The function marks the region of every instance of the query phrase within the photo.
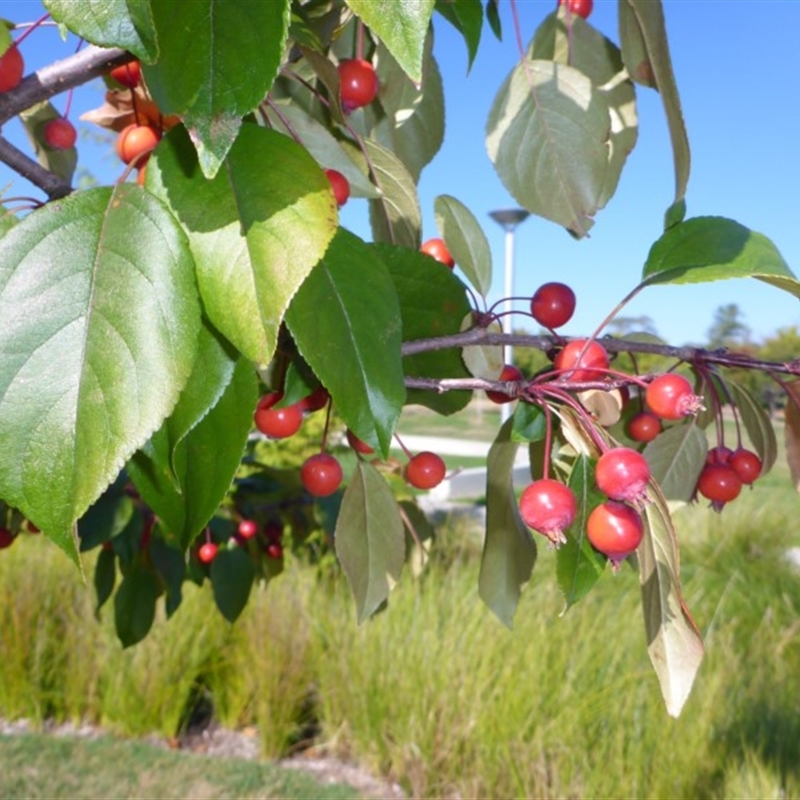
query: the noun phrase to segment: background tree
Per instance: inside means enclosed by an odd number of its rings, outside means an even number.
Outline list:
[[[713,322],[708,331],[708,347],[713,348],[730,348],[746,346],[750,340],[751,331],[744,321],[742,312],[736,303],[731,303],[720,306],[716,309]]]

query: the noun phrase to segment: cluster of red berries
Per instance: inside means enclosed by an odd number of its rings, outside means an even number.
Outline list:
[[[294,404],[280,405],[283,395],[281,391],[271,391],[261,396],[254,414],[254,422],[257,429],[270,439],[287,439],[300,430],[305,416],[328,406],[331,397],[323,386],[319,386],[314,392]],[[344,476],[340,461],[333,455],[324,451],[308,457],[301,466],[300,475],[304,487],[309,494],[316,497],[326,497],[339,490]],[[404,478],[414,488],[425,490],[433,488],[443,482],[446,472],[446,465],[439,455],[428,451],[424,451],[410,457],[404,469]],[[351,448],[360,456],[373,454],[375,450],[348,429],[346,433],[346,439]]]
[[[271,520],[266,523],[261,531],[256,520],[248,518],[242,518],[238,523],[233,539],[240,546],[251,540],[255,539],[262,532],[263,550],[269,559],[277,560],[283,557],[283,525]],[[206,538],[204,542],[197,550],[197,556],[199,561],[204,564],[209,564],[218,556],[220,545],[212,540],[210,531],[206,529]]]
[[[134,113],[136,121],[127,125],[118,133],[115,145],[115,149],[118,156],[123,163],[135,166],[137,170],[137,181],[143,185],[146,173],[146,165],[151,152],[155,149],[162,137],[162,130],[158,127],[141,120],[136,112],[136,105],[134,99]],[[134,92],[142,83],[141,65],[138,60],[134,60],[110,70],[109,76],[119,85]]]
[[[593,547],[608,558],[615,570],[641,543],[644,530],[641,509],[647,498],[647,486],[651,478],[650,468],[644,456],[634,448],[620,447],[606,448],[596,463],[594,476],[596,488],[608,498],[592,509],[586,520],[586,537]],[[628,434],[636,441],[650,441],[662,431],[662,420],[679,420],[698,411],[702,399],[694,393],[691,383],[682,374],[666,373],[656,377],[646,386],[644,398],[646,409],[633,416],[628,425]],[[565,532],[576,520],[577,502],[572,490],[560,481],[546,477],[529,484],[521,494],[519,506],[521,517],[530,528],[546,536],[554,547],[566,542]],[[568,342],[555,356],[554,365],[560,379],[578,382],[602,381],[608,376],[609,356],[602,344],[592,339],[579,339]],[[550,329],[564,325],[573,315],[576,297],[564,284],[549,283],[537,290],[531,302],[532,317]],[[522,377],[516,368],[506,364],[500,380],[518,380]],[[488,397],[496,402],[507,402],[510,398],[502,393],[487,392]]]
[[[698,479],[696,492],[708,499],[715,510],[720,511],[724,505],[738,497],[744,485],[751,485],[761,475],[762,463],[757,454],[741,446],[734,451],[723,445],[719,445],[709,450]]]
[[[642,540],[644,527],[639,509],[646,499],[646,490],[650,477],[650,469],[644,457],[635,450],[624,447],[617,447],[606,450],[595,465],[595,484],[609,499],[593,508],[586,521],[586,535],[593,547],[609,559],[614,569],[638,547]],[[574,523],[577,512],[577,502],[573,491],[563,483],[551,478],[544,478],[529,484],[521,494],[519,506],[522,519],[532,529],[544,535],[556,547],[566,542],[565,531]]]

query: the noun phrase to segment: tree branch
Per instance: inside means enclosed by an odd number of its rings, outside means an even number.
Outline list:
[[[651,353],[690,363],[700,363],[731,368],[749,369],[800,376],[800,359],[784,362],[772,362],[750,357],[744,354],[732,353],[724,348],[711,350],[690,346],[677,347],[664,344],[605,337],[598,340],[608,353]],[[495,333],[486,328],[476,327],[460,333],[442,337],[409,341],[402,345],[401,354],[407,356],[433,351],[459,347],[485,345],[509,345],[534,348],[547,352],[579,337],[540,336],[536,335]]]
[[[72,187],[67,183],[63,182],[58,176],[43,167],[14,146],[4,138],[0,136],[0,161],[8,165],[20,175],[45,192],[51,200],[66,196],[72,191]]]
[[[128,52],[118,48],[110,49],[89,46],[74,55],[44,67],[23,79],[17,87],[0,95],[0,125],[34,105],[106,73],[114,67],[131,61],[134,57]],[[65,196],[72,191],[72,187],[22,152],[5,139],[0,138],[0,160],[46,193],[52,199]]]

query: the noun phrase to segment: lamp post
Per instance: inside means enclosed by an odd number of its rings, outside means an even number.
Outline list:
[[[506,299],[504,305],[504,311],[508,313],[512,311],[513,283],[514,253],[514,234],[516,229],[531,213],[523,209],[518,208],[514,209],[503,209],[490,212],[490,216],[502,227],[505,233],[504,295]],[[513,349],[511,345],[505,345],[503,352],[504,363],[511,363],[513,358]],[[511,332],[512,329],[509,316],[503,316],[502,326],[503,332]],[[503,422],[510,416],[510,404],[504,404],[501,408],[501,418]]]

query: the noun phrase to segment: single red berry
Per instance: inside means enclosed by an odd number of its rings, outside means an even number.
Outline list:
[[[268,557],[275,560],[280,559],[283,555],[283,548],[281,544],[277,542],[272,542],[265,547],[265,551]]]
[[[439,238],[433,238],[424,242],[420,247],[420,251],[432,257],[452,270],[455,265],[455,261],[443,239]]]
[[[604,348],[595,340],[578,339],[570,342],[558,353],[554,362],[556,369],[564,373],[563,377],[567,380],[581,382],[595,381],[604,378],[609,365],[609,357]]]
[[[343,472],[339,461],[333,456],[327,453],[318,453],[308,458],[301,467],[301,480],[306,490],[313,496],[324,497],[331,495],[339,488],[343,479]]]
[[[640,442],[649,442],[656,438],[662,431],[662,424],[660,418],[649,412],[644,411],[635,415],[628,421],[627,432],[631,439]]]
[[[703,496],[712,501],[712,507],[718,511],[727,503],[735,499],[740,493],[742,486],[742,481],[736,472],[731,466],[720,464],[708,464],[703,467],[698,480],[697,489]]]
[[[497,380],[506,382],[517,381],[521,381],[524,377],[521,371],[515,366],[507,363],[503,368],[500,375]],[[485,393],[488,399],[497,404],[504,404],[512,401],[516,398],[499,391],[488,390]]]
[[[374,453],[374,449],[359,438],[348,428],[346,435],[347,440],[351,448],[362,455],[370,455]]]
[[[531,314],[534,320],[543,326],[552,329],[562,326],[572,318],[576,304],[576,297],[573,290],[565,284],[557,282],[550,282],[544,284],[537,289],[531,300]]]
[[[10,546],[14,541],[16,537],[14,535],[8,528],[4,527],[0,527],[0,549],[4,549]]]
[[[238,523],[237,532],[242,539],[249,539],[254,537],[258,532],[258,525],[256,521],[252,519],[243,519]]]
[[[303,413],[312,413],[327,406],[330,400],[330,396],[325,386],[319,385],[313,392],[300,400],[297,404]]]
[[[134,60],[125,64],[112,69],[109,73],[110,77],[122,85],[128,88],[135,88],[140,83],[141,77],[141,66],[139,60]]]
[[[728,465],[733,454],[733,451],[725,445],[719,445],[708,450],[705,463],[711,465]]]
[[[77,137],[77,133],[71,122],[65,118],[61,117],[57,117],[48,121],[44,126],[42,133],[45,145],[49,148],[55,150],[65,150],[74,147]]]
[[[588,540],[594,548],[608,557],[615,571],[624,559],[633,553],[642,541],[644,528],[640,514],[630,506],[612,499],[593,508],[586,522],[586,532]]]
[[[406,465],[404,474],[407,482],[415,488],[426,490],[433,488],[440,484],[446,475],[446,466],[441,457],[431,451],[422,451],[411,458]]]
[[[156,147],[161,137],[159,131],[148,125],[140,125],[132,124],[125,127],[118,135],[115,145],[116,151],[122,161],[127,164],[135,160],[140,168],[149,157],[149,153]]]
[[[16,44],[12,44],[0,58],[0,92],[5,92],[15,88],[21,81],[24,71],[24,60]]]
[[[642,454],[635,450],[625,447],[618,447],[609,450],[600,457],[595,468],[595,478],[598,488],[610,498],[616,500],[638,503],[645,498],[647,486],[651,475],[648,463]]]
[[[525,488],[520,496],[519,507],[520,515],[527,526],[547,537],[552,545],[556,547],[566,542],[564,531],[571,526],[576,516],[577,506],[575,496],[571,489],[555,479],[545,478],[534,481]]]
[[[563,5],[566,4],[570,12],[580,16],[585,19],[590,15],[593,9],[593,0],[559,0],[559,5]]]
[[[341,173],[333,169],[325,169],[324,171],[330,183],[338,207],[342,207],[348,201],[350,194],[350,184],[346,177]]]
[[[282,398],[282,392],[270,392],[262,397],[259,402],[254,415],[254,421],[257,428],[268,437],[275,439],[281,439],[290,437],[296,433],[302,425],[303,417],[303,412],[298,404],[275,408],[275,404]]]
[[[378,94],[379,84],[378,78],[373,66],[370,62],[363,59],[348,59],[340,62],[338,66],[338,71],[340,83],[340,97],[343,110],[347,113],[357,108],[369,105]]]
[[[688,379],[677,373],[665,373],[654,378],[652,382],[648,384],[645,395],[646,404],[654,414],[662,419],[671,420],[677,420],[695,413],[701,408],[702,398],[694,394],[692,386]]]
[[[198,557],[201,562],[207,564],[211,563],[217,555],[219,549],[217,544],[213,542],[206,542],[198,549]]]
[[[750,485],[760,476],[763,467],[762,462],[757,454],[745,448],[738,448],[730,457],[729,465],[737,474],[743,484]]]

